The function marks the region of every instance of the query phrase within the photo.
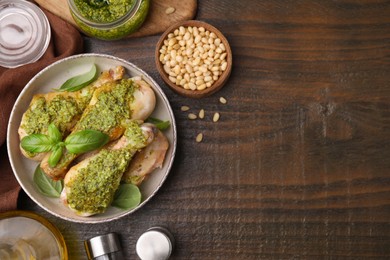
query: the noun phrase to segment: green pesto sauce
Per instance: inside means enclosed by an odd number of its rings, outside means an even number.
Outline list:
[[[122,38],[136,31],[142,25],[146,18],[149,10],[150,0],[141,0],[139,8],[134,15],[112,26],[96,26],[91,23],[85,22],[73,12],[71,13],[75,21],[82,31],[84,31],[87,35],[105,40],[113,40]],[[80,14],[85,18],[90,21],[102,24],[114,22],[125,15],[128,10],[130,10],[135,3],[135,0],[110,0],[108,5],[107,3],[102,7],[97,7],[90,3],[90,1],[82,0],[74,0],[76,6]],[[103,0],[93,0],[93,2],[100,2]]]
[[[111,0],[107,1],[101,0],[74,0],[75,5],[82,16],[91,21],[99,23],[110,23],[115,21],[119,19],[125,15],[125,14],[131,10],[136,0]]]
[[[55,167],[57,169],[68,169],[68,168],[70,164],[77,156],[76,154],[71,153],[66,150],[65,151],[63,154]]]
[[[106,83],[112,85],[109,91],[101,92],[97,96],[97,100],[94,106],[90,107],[90,109],[86,111],[76,127],[77,130],[93,129],[104,133],[109,134],[113,127],[119,125],[123,120],[131,117],[130,103],[132,102],[135,88],[132,79],[123,79],[118,83],[114,82]]]
[[[89,162],[88,166],[79,170],[80,171],[71,183],[67,183],[69,187],[71,187],[70,191],[67,195],[68,204],[74,209],[81,212],[98,213],[103,213],[112,202],[114,195],[120,184],[121,178],[128,165],[132,155],[131,149],[109,150],[103,150]]]
[[[50,123],[50,116],[47,112],[47,106],[46,101],[44,97],[41,97],[34,102],[34,106],[32,108],[31,105],[27,111],[26,111],[24,115],[22,127],[27,133],[27,134],[42,133],[46,133],[47,131],[48,126]]]
[[[42,97],[36,100],[33,105],[29,107],[24,116],[22,127],[28,134],[41,133],[47,133],[47,130],[50,123],[54,123],[59,130],[63,134],[70,130],[69,128],[69,124],[80,116],[86,106],[86,102],[77,102],[74,98],[70,97],[65,97],[61,95],[58,95],[49,102],[48,103],[44,97]]]
[[[126,129],[124,133],[124,135],[127,139],[129,144],[128,146],[133,148],[135,149],[139,149],[145,147],[147,141],[145,136],[140,126],[136,122],[132,121],[126,124]]]

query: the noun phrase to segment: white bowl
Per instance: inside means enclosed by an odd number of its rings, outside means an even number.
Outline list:
[[[52,214],[66,220],[75,222],[86,223],[98,223],[105,222],[117,219],[132,213],[140,208],[155,195],[165,180],[172,166],[175,154],[177,138],[176,126],[174,116],[168,100],[164,93],[154,80],[142,70],[131,63],[122,59],[108,55],[96,54],[82,54],[69,57],[56,62],[47,67],[37,74],[25,87],[16,101],[11,113],[8,126],[7,139],[7,143],[9,159],[15,175],[20,185],[30,198],[41,207]],[[33,173],[38,164],[37,162],[25,158],[21,153],[19,147],[20,142],[18,134],[18,130],[23,113],[27,110],[33,95],[40,93],[47,93],[60,86],[65,80],[82,73],[88,71],[92,63],[96,64],[100,70],[105,70],[120,65],[124,67],[129,77],[140,76],[151,85],[156,95],[157,102],[152,117],[170,121],[171,127],[163,132],[168,139],[170,145],[162,168],[156,169],[143,183],[140,187],[142,198],[141,202],[137,207],[130,210],[123,210],[111,206],[105,213],[87,217],[78,216],[62,203],[59,198],[50,198],[43,195],[36,188],[33,181]]]

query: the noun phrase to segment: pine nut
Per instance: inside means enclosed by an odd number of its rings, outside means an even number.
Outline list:
[[[223,62],[221,65],[221,70],[224,71],[226,70],[227,66],[227,62]]]
[[[198,77],[203,74],[202,71],[198,70],[195,72],[195,76]]]
[[[189,107],[184,105],[182,106],[181,107],[181,111],[183,111],[184,112],[189,110],[191,108]]]
[[[227,101],[224,97],[220,97],[219,101],[221,102],[219,103],[226,104],[227,102]]]
[[[212,79],[212,77],[210,76],[206,76],[204,79],[205,82],[210,82]]]
[[[197,87],[193,82],[189,82],[189,88],[192,90],[196,90],[197,88]]]
[[[197,118],[197,115],[193,114],[194,113],[189,113],[188,116],[189,119],[193,120]]]
[[[220,116],[220,115],[217,111],[215,114],[214,112],[213,121],[213,122],[217,122],[219,120]]]
[[[204,85],[204,80],[202,79],[198,79],[200,80],[196,80],[195,84],[198,86],[202,85],[203,83]]]
[[[203,66],[200,68],[200,70],[203,74],[204,73],[208,71],[207,67]]]
[[[164,71],[168,74],[171,72],[170,65],[169,67],[166,63],[163,67]]]
[[[165,11],[166,14],[171,14],[175,12],[175,8],[171,7],[168,7]]]
[[[198,143],[202,141],[203,139],[203,135],[204,134],[200,133],[196,136],[196,142],[198,142]]]
[[[199,112],[198,117],[199,115],[199,118],[203,119],[205,115],[205,113],[204,109],[201,109]]]
[[[207,87],[205,83],[202,84],[197,86],[197,90],[203,90],[207,88],[205,87]]]
[[[179,85],[183,86],[183,88],[186,82],[186,80],[185,79],[181,79],[179,82]]]
[[[197,27],[193,27],[193,33],[196,37],[199,33],[198,28]]]
[[[176,44],[177,41],[176,38],[171,38],[168,42],[168,46],[174,46],[172,45]]]
[[[179,33],[180,35],[184,35],[186,30],[185,29],[183,26],[180,26],[179,29]]]
[[[175,59],[173,59],[169,61],[169,64],[167,61],[167,65],[168,63],[170,67],[174,67],[178,64],[177,63]]]
[[[172,76],[169,76],[169,80],[174,83],[176,84],[176,78]]]
[[[194,41],[195,44],[199,43],[201,40],[201,36],[200,35],[196,35]]]
[[[193,72],[193,68],[190,64],[186,64],[185,69],[186,67],[186,71],[189,73],[192,73]]]

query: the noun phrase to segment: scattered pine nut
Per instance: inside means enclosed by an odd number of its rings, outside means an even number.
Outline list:
[[[198,142],[198,143],[202,141],[203,139],[203,135],[204,134],[200,133],[196,136],[196,142]]]
[[[213,121],[213,122],[217,122],[219,120],[220,116],[220,115],[217,111],[215,114],[214,112]]]
[[[171,14],[175,12],[175,8],[173,7],[168,7],[165,11],[166,14]]]
[[[182,106],[181,109],[181,111],[185,111],[184,112],[189,110],[191,108],[187,106]]]
[[[219,101],[221,102],[219,103],[226,104],[227,102],[227,101],[224,97],[220,97]]]
[[[189,113],[188,116],[188,118],[192,120],[197,118],[197,115],[193,114],[194,113]]]
[[[205,115],[205,113],[204,109],[201,109],[199,112],[199,116],[198,114],[199,118],[203,119]]]

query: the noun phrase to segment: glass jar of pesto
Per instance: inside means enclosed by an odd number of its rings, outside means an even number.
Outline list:
[[[143,23],[148,13],[150,2],[150,0],[68,0],[68,3],[72,16],[76,23],[83,32],[89,36],[105,40],[114,40],[122,38],[136,31]]]

